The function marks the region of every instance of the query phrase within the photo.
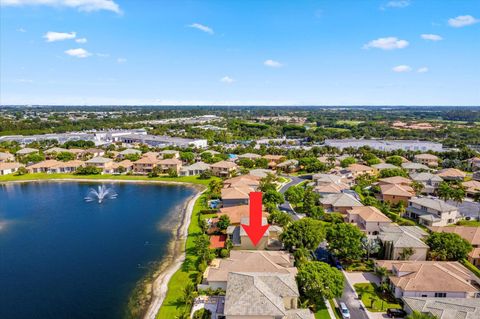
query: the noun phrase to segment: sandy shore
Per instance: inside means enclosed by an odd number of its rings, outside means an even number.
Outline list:
[[[195,202],[201,195],[204,191],[201,191],[191,198],[184,210],[184,215],[176,233],[176,237],[172,241],[173,245],[170,247],[171,253],[169,254],[171,258],[167,259],[167,265],[163,265],[163,269],[155,279],[153,283],[152,294],[152,299],[149,307],[143,319],[155,319],[156,316],[166,296],[169,281],[173,275],[181,266],[186,257],[185,250],[185,241],[188,235],[188,228],[190,223]]]

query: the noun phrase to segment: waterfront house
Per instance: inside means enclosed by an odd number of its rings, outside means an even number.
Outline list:
[[[273,251],[251,250],[246,251],[240,250],[232,250],[229,257],[222,259],[214,259],[204,272],[202,283],[198,288],[205,289],[210,288],[215,290],[219,288],[225,290],[227,286],[228,273],[233,272],[238,272],[271,273],[287,274],[292,273],[295,277],[297,270],[293,264],[294,260],[293,256],[287,252],[283,251]]]
[[[367,235],[378,235],[380,231],[381,227],[389,226],[392,222],[388,217],[383,214],[380,210],[375,207],[369,206],[358,206],[348,210],[344,221],[355,224],[359,229]]]
[[[191,165],[181,167],[180,171],[180,175],[183,176],[190,176],[199,175],[206,171],[210,170],[210,164],[209,164],[202,162],[197,162]]]
[[[447,227],[429,227],[434,232],[440,232],[453,233],[457,234],[469,242],[473,246],[473,250],[468,254],[468,260],[474,265],[480,268],[480,227],[476,226],[449,226]]]
[[[224,180],[223,184],[225,188],[230,187],[242,187],[246,186],[251,187],[256,189],[260,184],[261,177],[248,174],[246,175],[242,175],[238,176],[228,179]]]
[[[392,260],[401,260],[402,258],[406,258],[406,260],[416,260],[421,261],[426,260],[429,246],[425,244],[424,240],[429,234],[417,226],[405,226],[391,225],[389,226],[381,226],[379,235],[378,237],[382,244],[383,259]]]
[[[246,217],[242,217],[239,225],[231,225],[228,227],[226,232],[233,245],[234,249],[251,250],[280,250],[283,246],[279,238],[283,230],[280,226],[270,225],[256,245],[253,244],[250,238],[242,225],[249,225],[250,219],[248,215]],[[267,219],[264,217],[262,217],[262,225],[267,225]]]
[[[247,186],[240,186],[238,187],[225,187],[221,189],[221,195],[223,207],[237,206],[242,205],[249,205],[249,194],[255,191],[255,189],[251,187]]]
[[[135,173],[140,174],[147,174],[152,172],[153,170],[157,165],[159,161],[156,156],[150,155],[151,156],[146,156],[144,155],[143,157],[133,163],[133,169]]]
[[[101,157],[105,155],[105,151],[101,149],[95,148],[90,148],[85,150],[84,150],[81,155],[81,156],[85,158],[96,157]]]
[[[414,162],[429,166],[430,167],[436,167],[438,166],[439,158],[436,156],[432,154],[425,153],[423,154],[419,154],[414,156]]]
[[[448,298],[476,298],[480,297],[480,279],[468,269],[458,262],[444,261],[404,261],[380,260],[375,262],[376,267],[385,267],[389,272],[389,283],[391,290],[396,298],[409,297],[425,297]]]
[[[458,208],[452,205],[448,204],[443,200],[425,197],[412,197],[410,200],[405,214],[407,217],[417,221],[421,224],[427,226],[444,226],[458,222],[461,218]]]
[[[0,152],[0,163],[11,162],[13,162],[15,159],[14,155],[11,154],[6,152]]]
[[[15,162],[0,162],[0,175],[5,175],[15,173],[19,168],[24,166],[25,165]]]
[[[61,153],[71,153],[70,150],[63,148],[58,147],[54,147],[44,151],[45,157],[47,159],[55,159],[58,154]]]
[[[55,165],[52,166],[48,168],[47,172],[50,173],[74,173],[78,167],[84,166],[85,162],[78,160],[70,160],[72,161],[63,162],[59,162]]]
[[[93,166],[102,170],[102,173],[106,173],[111,167],[113,163],[114,163],[112,159],[103,157],[94,157],[89,160],[88,159],[85,163],[86,166]]]
[[[182,166],[182,161],[176,158],[171,158],[167,159],[164,159],[160,160],[157,162],[157,166],[160,166],[162,171],[162,172],[167,173],[170,171],[174,171],[178,174],[179,173]]]
[[[220,161],[211,165],[211,169],[212,173],[214,176],[227,178],[233,176],[236,172],[238,168],[237,164],[234,163],[230,161]]]
[[[120,174],[127,173],[133,171],[133,169],[134,163],[129,160],[125,160],[118,162],[114,162],[111,166],[111,173],[114,174]]]
[[[29,173],[48,173],[50,169],[62,163],[56,160],[46,160],[31,165],[26,167],[26,168]]]
[[[320,198],[320,202],[324,209],[328,212],[339,212],[345,215],[349,209],[350,210],[354,207],[364,206],[363,204],[353,196],[351,194],[343,193],[337,194],[329,194],[324,196]]]

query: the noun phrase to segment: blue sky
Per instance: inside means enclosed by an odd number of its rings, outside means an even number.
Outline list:
[[[480,0],[321,1],[243,0],[216,1],[146,0],[0,0],[0,104],[217,104],[384,105],[480,105]]]

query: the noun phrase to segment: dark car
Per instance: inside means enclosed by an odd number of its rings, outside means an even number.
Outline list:
[[[406,316],[406,312],[404,310],[400,309],[390,308],[391,309],[387,309],[387,313],[388,317],[393,318],[402,318]]]

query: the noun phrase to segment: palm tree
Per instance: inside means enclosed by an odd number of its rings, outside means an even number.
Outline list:
[[[414,312],[406,317],[406,319],[438,319],[438,318],[430,313],[423,313],[415,311]]]
[[[421,183],[416,181],[413,181],[411,185],[411,186],[414,190],[417,196],[421,194],[425,186]]]
[[[452,190],[449,184],[445,182],[441,182],[437,191],[439,198],[440,198],[446,201],[452,198]]]
[[[388,274],[388,271],[386,267],[380,267],[376,268],[375,272],[378,277],[380,277],[381,282],[383,283]]]

